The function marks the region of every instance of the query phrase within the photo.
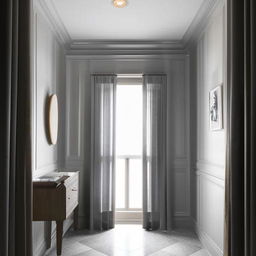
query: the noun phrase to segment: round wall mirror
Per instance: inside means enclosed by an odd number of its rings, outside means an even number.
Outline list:
[[[54,94],[50,96],[49,105],[49,123],[48,121],[49,127],[49,131],[50,143],[54,145],[57,143],[58,131],[58,101],[57,96],[58,95]]]

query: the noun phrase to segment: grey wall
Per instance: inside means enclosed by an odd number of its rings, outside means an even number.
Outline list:
[[[188,73],[189,69],[188,65],[189,61],[187,56],[183,55],[176,56],[175,55],[167,57],[128,57],[124,58],[116,56],[99,56],[95,57],[85,56],[67,56],[67,101],[66,118],[67,126],[66,163],[67,167],[80,170],[81,183],[80,200],[80,214],[81,226],[85,227],[88,226],[89,214],[90,182],[90,147],[91,139],[90,135],[91,123],[90,93],[91,83],[90,75],[94,73],[166,73],[168,77],[168,161],[168,168],[173,178],[172,182],[173,186],[173,212],[175,224],[180,226],[191,225],[190,218],[190,202],[189,143],[189,92]]]
[[[54,33],[51,29],[51,25],[47,20],[47,19],[36,6],[34,10],[34,87],[33,85],[34,92],[33,96],[34,114],[33,112],[34,120],[33,125],[34,141],[33,145],[34,149],[33,162],[33,176],[39,176],[63,166],[64,162],[65,136],[65,54],[62,46],[58,41]],[[59,132],[57,145],[50,145],[47,140],[45,123],[46,125],[46,109],[47,97],[53,93],[57,94],[59,102]],[[33,222],[33,250],[35,256],[42,255],[46,248],[46,243],[54,233],[53,233],[55,226],[48,223],[40,222]]]
[[[222,83],[224,94],[223,99],[224,107],[226,103],[225,58],[225,24],[226,10],[224,1],[220,1],[214,12],[209,17],[207,25],[202,32],[196,43],[190,50],[191,68],[190,72],[191,82],[191,132],[191,165],[192,169],[191,176],[191,191],[192,213],[196,226],[200,238],[212,255],[223,255],[224,208],[225,151],[225,129],[226,125],[224,121],[224,129],[217,131],[210,131],[209,124],[209,91]]]

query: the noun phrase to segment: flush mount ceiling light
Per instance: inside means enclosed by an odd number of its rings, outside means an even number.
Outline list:
[[[127,4],[127,0],[113,0],[113,5],[118,8],[122,8],[126,6]]]

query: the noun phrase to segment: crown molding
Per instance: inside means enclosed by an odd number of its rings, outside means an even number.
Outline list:
[[[96,50],[105,48],[112,49],[122,49],[120,50],[127,49],[142,49],[140,48],[149,49],[160,49],[164,50],[175,49],[183,49],[183,44],[179,41],[158,41],[136,40],[112,40],[114,41],[108,40],[98,40],[92,41],[76,40],[71,43],[70,48],[71,49],[89,49]]]
[[[60,42],[64,47],[67,51],[72,40],[70,36],[57,11],[52,1],[53,0],[34,0],[34,6],[39,13],[41,13],[47,20],[49,22],[52,29],[55,34]]]
[[[157,54],[161,55],[164,54],[170,54],[175,53],[184,54],[185,50],[183,45],[181,41],[132,41],[134,40],[126,41],[88,41],[78,40],[72,42],[69,47],[67,54],[72,55],[97,55],[95,54],[106,55],[108,54],[113,55],[126,55],[130,54],[135,55],[144,55],[148,54],[152,55]]]
[[[183,44],[186,49],[195,42],[196,42],[201,33],[205,27],[206,27],[209,20],[217,6],[222,5],[224,4],[224,0],[205,0],[199,9],[197,13],[192,22],[185,33],[182,40]]]
[[[107,54],[105,55],[97,53],[98,54],[68,54],[67,52],[66,59],[69,60],[87,60],[92,61],[90,60],[97,61],[118,61],[116,62],[122,61],[126,61],[151,60],[181,60],[185,60],[187,55],[183,53],[178,55],[176,51],[175,53],[169,54],[161,54],[163,55],[155,54],[136,54],[138,55],[132,54],[126,54],[128,55],[122,54]]]

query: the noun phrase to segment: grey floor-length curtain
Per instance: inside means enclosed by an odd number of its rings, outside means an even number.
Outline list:
[[[92,151],[91,178],[91,229],[96,230],[106,230],[114,227],[114,212],[115,208],[114,201],[114,186],[115,164],[115,105],[116,83],[116,75],[93,75],[92,78]]]
[[[167,118],[166,114],[167,110],[166,91],[166,75],[144,75],[143,90],[143,227],[148,230],[152,230],[159,229],[166,230],[171,227],[171,219],[170,198],[171,196],[169,186],[170,184],[166,181],[170,178],[167,171],[166,158],[166,149],[167,141],[166,130]]]
[[[227,147],[226,190],[225,219],[225,256],[252,256],[256,255],[256,0],[227,0],[228,20],[228,48],[228,82],[227,86],[228,90]]]
[[[31,203],[31,191],[32,187],[31,166],[31,66],[30,61],[31,45],[30,41],[31,21],[31,1],[27,0],[2,0],[0,3],[0,26],[1,32],[0,49],[1,53],[0,90],[0,256],[32,256],[32,241],[31,228],[32,224]]]

